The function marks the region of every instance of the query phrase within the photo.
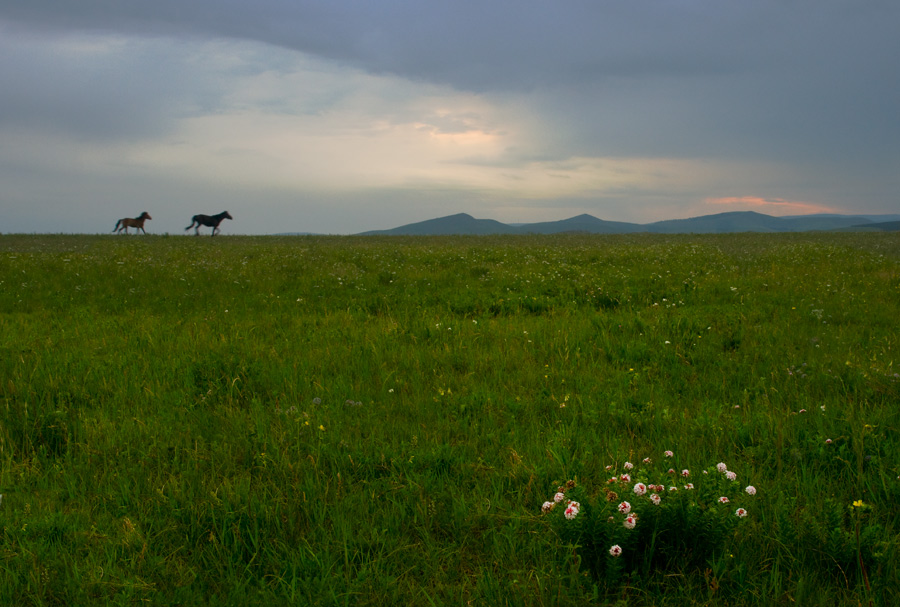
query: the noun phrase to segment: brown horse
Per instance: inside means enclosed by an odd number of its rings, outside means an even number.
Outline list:
[[[192,217],[192,224],[185,228],[185,231],[195,227],[195,235],[199,236],[199,227],[204,226],[211,227],[213,228],[212,235],[214,237],[219,230],[219,224],[225,219],[233,220],[233,219],[227,210],[216,215],[211,216],[199,214]]]
[[[141,230],[145,235],[144,224],[145,220],[149,220],[153,218],[146,211],[136,218],[123,218],[118,221],[113,231],[120,233],[124,229],[126,234],[128,234],[128,228],[130,227]]]

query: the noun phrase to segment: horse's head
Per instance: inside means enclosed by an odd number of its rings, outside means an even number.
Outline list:
[[[150,220],[152,219],[148,212],[144,211],[145,212],[142,212],[139,218],[139,219]]]
[[[226,218],[230,220],[233,220],[233,218],[228,211],[225,211],[223,215],[223,218]]]

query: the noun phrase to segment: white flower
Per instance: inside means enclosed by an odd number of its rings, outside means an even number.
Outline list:
[[[631,515],[627,516],[623,523],[626,529],[633,529],[636,525],[637,519],[636,515]]]
[[[681,471],[682,478],[683,477],[687,478],[690,474],[690,473],[688,469],[685,469]]]
[[[573,501],[569,503],[564,512],[565,517],[570,520],[574,519],[578,515],[580,507],[580,503]]]
[[[737,477],[736,473],[732,471],[728,471],[724,474],[726,474],[726,478],[731,481],[735,481]]]
[[[609,554],[614,557],[619,557],[622,553],[622,548],[618,545],[613,545],[609,550]]]
[[[659,505],[661,501],[661,499],[659,495],[655,493],[651,494],[649,498],[651,502],[655,505]]]
[[[634,486],[633,490],[635,494],[639,496],[643,496],[647,491],[647,486],[642,483],[638,483]]]
[[[630,462],[626,461],[623,466],[624,469],[626,470],[630,470],[633,468],[633,464]]]
[[[542,505],[542,512],[548,512],[553,509],[554,505],[555,507],[555,502],[547,501]]]
[[[560,492],[559,492],[554,495],[554,502],[558,503],[562,501],[565,497],[564,493]]]
[[[631,504],[626,501],[624,501],[618,505],[618,511],[623,514],[628,514],[631,510]]]
[[[668,458],[670,458],[674,456],[674,454],[671,450],[667,450],[664,452],[664,456]]]
[[[735,511],[735,515],[741,518],[742,518],[747,516],[747,512],[748,511],[743,508],[739,508]]]
[[[718,497],[718,502],[722,504],[726,504],[730,501],[728,497],[723,496],[719,498]]]
[[[753,486],[747,486],[745,490],[747,494],[752,496],[756,494],[757,492],[756,488]]]
[[[718,472],[723,473],[723,474],[727,472],[727,467],[725,463],[720,462],[716,467],[718,471]]]

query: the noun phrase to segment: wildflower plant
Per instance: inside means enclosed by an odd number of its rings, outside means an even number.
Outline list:
[[[697,473],[687,468],[677,472],[666,465],[654,466],[651,458],[644,458],[640,464],[607,467],[613,474],[598,486],[590,487],[571,480],[556,488],[552,499],[544,503],[542,510],[561,539],[573,546],[580,557],[582,566],[600,580],[613,584],[623,575],[645,574],[651,570],[671,570],[703,565],[718,553],[726,549],[738,526],[752,516],[757,493],[756,487],[739,483],[739,476],[721,462]],[[666,451],[662,459],[673,457]]]

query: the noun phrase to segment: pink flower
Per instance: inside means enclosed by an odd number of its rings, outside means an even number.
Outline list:
[[[664,452],[664,456],[668,458],[670,458],[674,456],[674,454],[671,450],[667,450]]]
[[[647,464],[653,463],[652,462],[651,458],[647,457],[642,460],[642,463]]]
[[[722,504],[726,504],[730,501],[727,497],[723,496],[719,498],[718,497],[718,502]]]
[[[746,493],[751,496],[756,495],[757,491],[755,487],[753,486],[747,486],[745,490]]]
[[[723,473],[723,474],[727,472],[727,467],[725,463],[718,463],[716,467],[718,471],[718,472]]]
[[[625,528],[631,530],[636,526],[637,519],[636,515],[632,514],[625,518],[623,524]]]
[[[672,491],[677,491],[677,487],[675,486],[670,486],[668,490],[671,492]]]
[[[578,515],[580,508],[580,504],[573,501],[569,503],[564,512],[565,517],[570,520],[574,519]]]
[[[559,492],[554,495],[553,501],[557,503],[561,502],[565,497],[564,493],[560,492]]]
[[[687,490],[692,490],[694,489],[694,485],[692,483],[688,483],[683,487]]]
[[[609,554],[614,557],[619,557],[622,553],[622,548],[618,545],[613,545],[609,550]]]
[[[828,444],[832,444],[833,440],[829,438],[825,440],[825,443]]]
[[[631,504],[626,501],[624,501],[618,505],[618,511],[623,514],[628,514],[631,510]]]
[[[747,510],[743,508],[738,508],[735,512],[735,516],[742,518],[747,516]]]
[[[737,477],[736,473],[731,471],[728,471],[724,474],[726,474],[726,478],[731,481],[735,481]]]
[[[688,469],[685,469],[681,471],[682,478],[683,477],[687,478],[690,474],[690,473]]]
[[[661,501],[661,499],[659,495],[655,493],[650,495],[650,501],[655,505],[659,505]]]
[[[623,466],[624,469],[626,470],[630,470],[633,468],[633,464],[630,462],[626,461]]]
[[[671,468],[666,472],[669,474],[675,474],[675,470]]]
[[[638,483],[634,486],[633,490],[635,494],[639,496],[643,496],[647,491],[647,486],[642,483]]]
[[[542,512],[548,512],[553,509],[554,505],[555,507],[555,502],[546,501],[542,506]]]
[[[631,478],[629,474],[624,474],[620,475],[619,480],[624,483],[627,483],[631,481]]]

